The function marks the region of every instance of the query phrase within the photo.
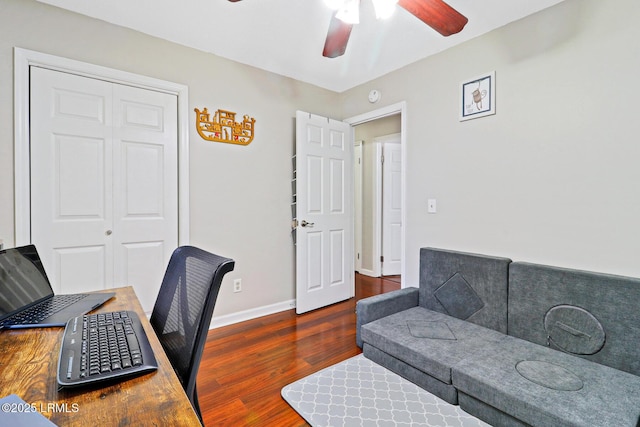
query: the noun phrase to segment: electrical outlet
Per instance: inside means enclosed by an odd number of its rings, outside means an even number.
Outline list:
[[[241,279],[235,279],[233,282],[233,291],[234,293],[241,292],[242,290],[242,283]]]

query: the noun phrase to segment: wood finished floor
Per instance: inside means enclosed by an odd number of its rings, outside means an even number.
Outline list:
[[[355,342],[355,304],[357,300],[400,288],[400,277],[373,278],[356,274],[356,297],[349,300],[302,315],[297,315],[291,310],[216,329],[209,332],[198,376],[198,393],[205,426],[306,426],[305,421],[281,398],[280,391],[285,385],[346,359],[361,353]]]

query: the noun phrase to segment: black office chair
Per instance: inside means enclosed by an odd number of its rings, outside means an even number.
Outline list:
[[[234,260],[218,256],[192,246],[181,246],[173,252],[163,279],[152,313],[150,321],[195,411],[202,422],[202,416],[197,398],[196,379],[214,307],[223,277],[228,272],[234,269]]]

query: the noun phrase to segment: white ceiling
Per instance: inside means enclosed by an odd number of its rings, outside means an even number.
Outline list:
[[[447,0],[449,4],[470,20],[461,33],[444,38],[399,6],[391,18],[385,21],[376,20],[370,0],[361,0],[360,23],[353,28],[346,53],[341,57],[331,59],[321,56],[332,12],[324,4],[323,0],[245,0],[235,3],[224,0],[37,0],[56,6],[155,36],[331,90],[341,92],[521,18],[558,3],[564,0]]]

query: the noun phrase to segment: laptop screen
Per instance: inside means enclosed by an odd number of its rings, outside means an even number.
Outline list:
[[[32,244],[24,247],[7,249],[0,251],[0,319],[5,317],[33,303],[53,295],[53,292],[36,249]]]

